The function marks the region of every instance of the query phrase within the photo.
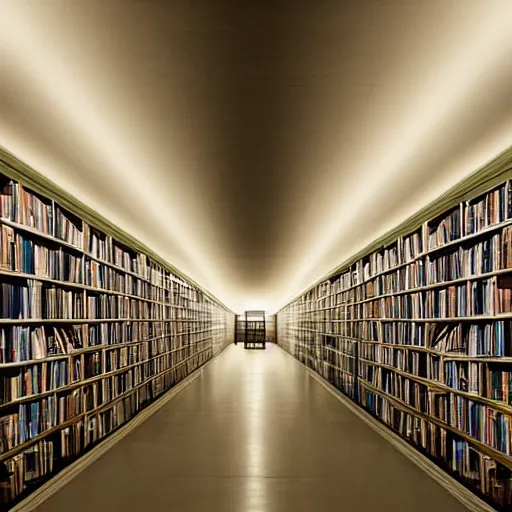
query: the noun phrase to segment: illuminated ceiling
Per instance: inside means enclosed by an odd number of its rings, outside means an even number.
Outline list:
[[[0,0],[0,144],[137,238],[210,290],[234,310],[254,307],[274,310],[322,275],[510,145],[512,138],[512,0],[364,0],[344,1],[182,0]]]

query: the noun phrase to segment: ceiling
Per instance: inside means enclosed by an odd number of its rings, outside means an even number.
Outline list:
[[[0,0],[0,144],[137,238],[207,288],[232,309],[261,308],[274,311],[335,266],[512,144],[512,0],[291,0],[287,1],[249,0]]]

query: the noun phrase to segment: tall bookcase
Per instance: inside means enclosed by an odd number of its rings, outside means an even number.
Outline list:
[[[266,319],[264,311],[245,311],[245,329],[244,348],[248,349],[261,348],[265,349],[266,339]]]
[[[245,337],[246,324],[245,323],[245,314],[241,315],[236,315],[236,324],[235,343],[244,343]]]
[[[234,338],[234,315],[217,300],[175,269],[133,246],[127,236],[120,240],[116,229],[101,229],[82,218],[78,201],[76,210],[29,188],[1,173],[0,178],[0,500],[2,509],[9,508],[133,417],[146,406],[207,361]],[[20,173],[3,162],[0,169]],[[109,224],[103,219],[100,223],[103,228]],[[33,173],[28,177],[37,183]]]
[[[463,198],[443,205],[442,211],[432,205],[418,216],[419,222],[408,221],[397,237],[396,231],[343,265],[279,312],[277,326],[280,345],[324,378],[491,504],[502,510],[512,510],[512,190],[511,172],[507,172],[471,192],[465,191]]]
[[[266,331],[267,341],[271,343],[277,343],[276,332],[276,315],[267,315],[265,320],[266,326]]]

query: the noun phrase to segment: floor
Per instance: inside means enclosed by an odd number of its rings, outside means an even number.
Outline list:
[[[303,366],[275,345],[267,345],[266,351],[248,351],[233,345],[206,367],[202,375],[134,432],[120,442],[38,509],[42,512],[78,512],[123,510],[128,511],[288,512],[375,511],[465,511],[464,507],[346,408],[307,373]]]

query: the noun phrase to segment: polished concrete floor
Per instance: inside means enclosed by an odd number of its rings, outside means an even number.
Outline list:
[[[270,344],[265,351],[245,351],[242,347],[231,346],[205,369],[201,376],[133,433],[120,442],[37,510],[45,512],[92,511],[269,512],[342,511],[346,512],[403,511],[464,511],[464,507],[346,408],[309,375],[299,363],[276,346]]]

